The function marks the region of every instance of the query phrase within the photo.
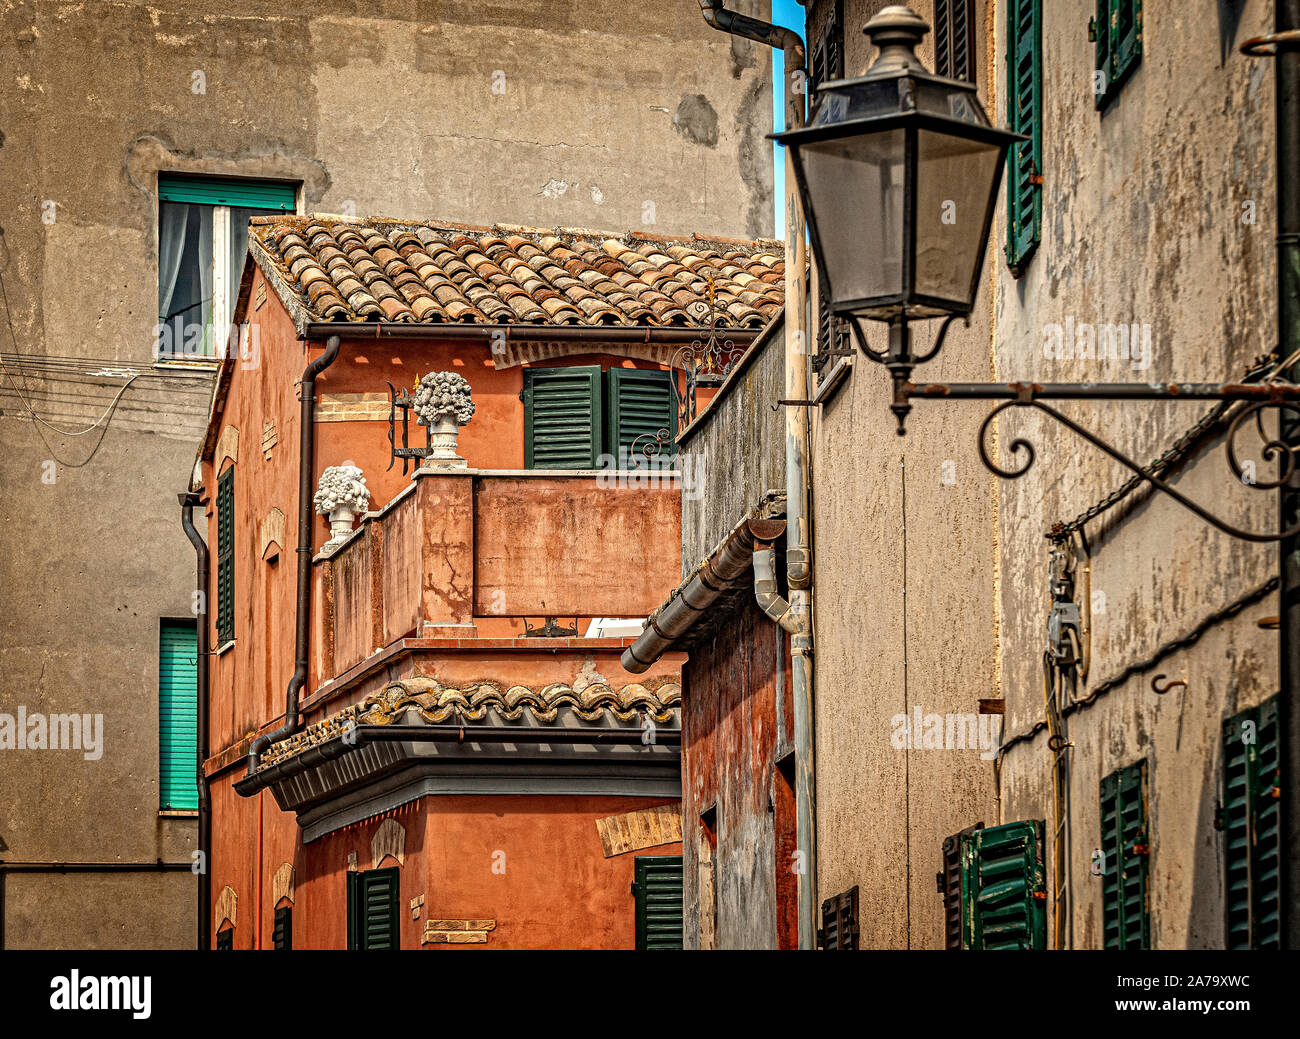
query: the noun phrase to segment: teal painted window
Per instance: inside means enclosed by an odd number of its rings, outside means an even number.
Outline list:
[[[589,469],[602,467],[602,453],[618,459],[619,468],[625,467],[634,456],[645,463],[647,449],[664,430],[667,435],[656,457],[665,460],[673,458],[676,408],[669,372],[615,367],[603,373],[598,365],[557,368],[536,368],[524,370],[525,440],[525,467],[531,469]]]
[[[962,902],[962,948],[976,950],[1044,949],[1046,944],[1045,887],[1043,821],[1034,819],[960,834]]]
[[[399,871],[396,867],[362,872],[350,871],[347,876],[348,948],[360,951],[377,950],[396,950],[400,948],[399,933]]]
[[[197,718],[197,632],[194,620],[166,620],[161,621],[159,661],[160,807],[165,810],[193,811],[198,809],[196,748]]]
[[[1223,722],[1223,787],[1220,823],[1224,833],[1225,913],[1226,946],[1230,949],[1278,949],[1283,945],[1280,897],[1281,735],[1278,695],[1257,706],[1234,715]]]
[[[297,187],[291,183],[188,176],[159,173],[159,251],[158,322],[155,328],[155,357],[160,360],[219,356],[224,352],[247,250],[248,219],[271,212],[294,212]]]
[[[217,637],[218,649],[234,639],[234,498],[233,481],[234,469],[232,465],[222,473],[218,480],[217,503],[218,536],[217,569]]]
[[[292,950],[292,906],[284,906],[275,909],[273,930],[272,937],[274,950]]]
[[[1090,26],[1090,36],[1095,46],[1095,70],[1094,91],[1097,109],[1103,109],[1117,94],[1140,62],[1142,51],[1142,0],[1097,0],[1095,16]]]
[[[1041,239],[1042,199],[1042,28],[1041,0],[1007,0],[1007,123],[1010,130],[1027,136],[1030,140],[1014,143],[1008,151],[1007,190],[1007,231],[1006,260],[1016,278],[1023,274]]]
[[[1147,765],[1143,761],[1111,773],[1100,783],[1100,803],[1102,867],[1102,908],[1104,948],[1109,949],[1151,949],[1149,908],[1148,869],[1150,847],[1147,807]]]
[[[633,893],[635,898],[635,946],[637,950],[681,950],[683,946],[683,861],[681,856],[635,857]]]

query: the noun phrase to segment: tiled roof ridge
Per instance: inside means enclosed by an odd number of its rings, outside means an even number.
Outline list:
[[[260,764],[264,768],[343,734],[350,725],[388,725],[403,719],[412,710],[428,724],[484,722],[490,709],[500,722],[519,723],[526,711],[536,722],[555,723],[561,708],[567,707],[583,721],[594,722],[611,717],[622,723],[638,722],[647,717],[659,724],[669,722],[681,702],[681,683],[669,677],[650,678],[616,687],[605,682],[594,682],[579,689],[568,683],[554,682],[537,689],[523,685],[507,685],[487,678],[448,687],[433,678],[414,677],[390,682],[381,690],[269,747]]]
[[[446,232],[483,234],[502,233],[524,236],[550,236],[598,241],[643,241],[648,243],[671,242],[683,243],[709,242],[783,255],[785,246],[782,240],[763,236],[744,238],[694,232],[687,234],[662,234],[628,229],[623,231],[561,225],[547,227],[501,222],[490,225],[468,224],[438,219],[417,219],[381,216],[352,216],[319,212],[302,214],[275,213],[251,218],[250,224],[261,227],[280,224],[307,227],[314,223],[326,228],[341,225],[379,227],[411,231],[421,229]]]

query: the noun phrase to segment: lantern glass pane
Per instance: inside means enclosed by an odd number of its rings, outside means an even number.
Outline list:
[[[900,294],[902,289],[903,229],[904,131],[900,129],[804,144],[798,149],[807,191],[806,203],[814,221],[822,253],[822,271],[833,272],[828,278],[833,303]]]
[[[1000,152],[998,145],[922,129],[918,135],[915,293],[970,305],[975,273],[982,257],[987,212],[990,205]]]

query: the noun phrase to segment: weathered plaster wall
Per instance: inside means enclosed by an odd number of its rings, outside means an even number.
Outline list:
[[[680,442],[682,482],[682,572],[684,577],[707,556],[768,491],[785,491],[784,419],[776,405],[784,390],[784,325],[769,328],[742,370],[735,371]]]
[[[818,900],[860,886],[861,943],[864,947],[942,948],[942,905],[934,884],[943,839],[975,821],[995,819],[991,767],[978,749],[917,749],[893,744],[897,716],[975,714],[979,699],[996,696],[994,487],[974,451],[965,415],[950,406],[918,403],[909,418],[907,438],[897,438],[885,370],[858,356],[847,379],[823,408],[813,409],[815,698]],[[941,358],[925,367],[926,379],[979,382],[992,377],[987,310],[978,309],[969,329],[952,327]],[[853,73],[867,64],[873,51],[859,29],[882,4],[847,2],[845,6],[846,68]],[[919,347],[930,342],[938,324],[916,326]],[[931,19],[930,4],[912,3],[913,9]],[[820,24],[825,5],[817,5],[811,24]],[[994,244],[986,261],[986,271],[998,260]],[[931,63],[928,42],[921,55]]]
[[[795,901],[795,862],[789,854],[794,829],[793,802],[781,796],[783,781],[776,763],[791,750],[793,722],[789,698],[790,683],[785,634],[746,596],[713,635],[693,649],[686,669],[682,712],[683,740],[682,790],[685,947],[689,948],[768,949],[797,947],[797,918],[789,912]],[[702,848],[706,811],[714,829],[712,852]],[[711,905],[715,924],[707,923]]]
[[[709,30],[693,4],[638,8],[615,2],[501,4],[388,2],[363,11],[346,0],[315,0],[273,15],[261,3],[54,3],[20,0],[0,11],[0,264],[17,351],[149,365],[156,312],[156,174],[161,170],[300,180],[305,208],[427,216],[481,223],[494,221],[746,235],[771,231],[770,68],[766,51]],[[175,495],[186,488],[206,413],[206,378],[140,380],[127,391],[92,459],[99,432],[73,439],[34,430],[6,378],[0,386],[0,434],[4,440],[0,521],[10,533],[0,546],[0,709],[103,711],[107,730],[105,758],[92,764],[52,754],[0,758],[0,852],[11,859],[187,858],[194,824],[157,817],[157,654],[159,617],[189,617],[194,553],[179,529]],[[193,927],[182,880],[122,878],[100,901],[105,930],[81,929],[82,944],[188,945]],[[68,428],[87,426],[108,407],[121,379],[29,378],[24,391],[42,417]],[[48,908],[55,882],[27,876],[10,882],[8,940],[15,944],[52,945],[68,932]],[[282,697],[291,646],[281,641],[254,664],[268,709]],[[296,442],[292,421],[278,429],[281,454]],[[293,482],[274,504],[292,518]],[[280,577],[292,567],[292,545],[281,545]],[[258,451],[259,430],[245,430],[244,452]],[[121,792],[112,811],[102,797],[108,789]],[[292,599],[280,594],[270,609],[284,611]]]
[[[1142,64],[1100,117],[1085,93],[1094,53],[1077,29],[1093,10],[1084,0],[1044,6],[1044,216],[1042,245],[1019,283],[996,264],[998,377],[1059,381],[1232,380],[1276,342],[1274,233],[1275,175],[1272,64],[1237,54],[1239,41],[1269,31],[1272,5],[1248,0],[1235,27],[1210,13],[1179,5],[1144,5]],[[1277,612],[1272,595],[1155,669],[1190,683],[1186,690],[1156,697],[1148,674],[1133,678],[1072,720],[1074,937],[1077,947],[1101,945],[1100,883],[1089,875],[1090,855],[1099,844],[1098,781],[1115,768],[1148,758],[1152,840],[1150,901],[1156,947],[1222,947],[1222,838],[1211,825],[1221,782],[1220,724],[1224,716],[1257,703],[1277,689],[1277,634],[1258,629],[1257,619]],[[1276,569],[1276,548],[1234,541],[1161,496],[1092,526],[1094,603],[1092,685],[1122,670],[1266,580]],[[1007,735],[1020,732],[1042,716],[1040,657],[1046,624],[1047,544],[1040,535],[1055,521],[1070,519],[1123,481],[1127,473],[1092,449],[1036,420],[1013,417],[1000,424],[1003,444],[1024,429],[1042,450],[1038,466],[1019,482],[1001,484],[1003,683],[1007,699]],[[1073,406],[1061,409],[1142,463],[1156,457],[1207,409],[1202,404]],[[1216,438],[1174,479],[1178,489],[1236,524],[1263,531],[1275,524],[1275,495],[1249,490],[1233,477]],[[1045,324],[1136,322],[1151,328],[1151,364],[1139,372],[1130,363],[1047,359],[1043,353]],[[1003,773],[1004,818],[1051,818],[1046,736],[1009,751]],[[1242,223],[1245,202],[1253,202],[1258,221]],[[1259,458],[1248,432],[1241,440],[1249,456]]]

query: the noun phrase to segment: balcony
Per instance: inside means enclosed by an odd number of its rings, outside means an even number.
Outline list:
[[[351,537],[333,552],[316,556],[314,571],[314,670],[317,684],[327,684],[398,641],[408,639],[466,640],[479,640],[484,650],[499,648],[502,634],[516,641],[521,618],[578,618],[579,635],[590,617],[645,617],[678,584],[679,553],[660,549],[680,544],[680,480],[667,472],[616,472],[421,470],[409,486],[379,511],[368,513]],[[529,639],[533,643],[573,649],[573,640]]]

